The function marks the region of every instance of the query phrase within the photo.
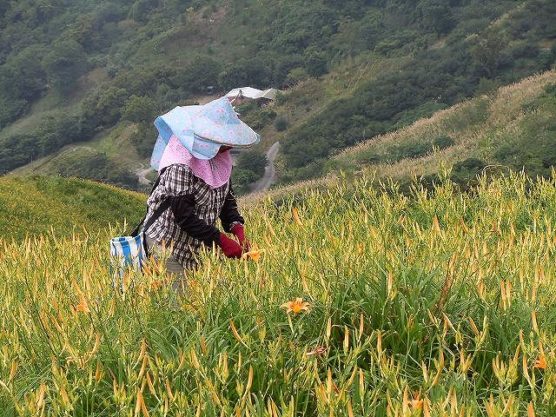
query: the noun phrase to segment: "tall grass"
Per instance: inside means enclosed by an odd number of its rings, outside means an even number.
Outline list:
[[[382,416],[555,416],[556,354],[554,329],[556,324],[555,259],[556,182],[544,180],[533,184],[519,174],[482,183],[472,194],[456,194],[448,181],[431,193],[416,188],[411,198],[395,191],[393,184],[380,191],[369,186],[373,179],[362,177],[352,186],[341,184],[329,190],[307,191],[279,205],[267,198],[247,211],[249,233],[260,252],[259,260],[230,261],[205,252],[201,269],[189,274],[183,295],[174,291],[160,266],[151,266],[143,276],[127,276],[125,293],[112,291],[107,241],[115,231],[103,231],[80,238],[37,238],[20,244],[0,242],[0,408],[2,416]]]

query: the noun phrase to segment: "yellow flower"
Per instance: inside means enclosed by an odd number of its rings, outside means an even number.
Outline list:
[[[155,291],[160,289],[166,284],[165,280],[161,279],[159,280],[155,280],[151,282],[150,286],[151,290],[155,290]]]
[[[247,259],[251,259],[257,262],[259,261],[262,255],[263,251],[261,250],[254,250],[247,252],[242,255],[242,259],[246,260]]]
[[[304,302],[303,299],[298,297],[294,301],[290,301],[285,303],[281,305],[281,308],[285,308],[286,309],[286,313],[288,313],[292,312],[297,315],[303,311],[307,311],[310,309],[310,305],[308,302]]]

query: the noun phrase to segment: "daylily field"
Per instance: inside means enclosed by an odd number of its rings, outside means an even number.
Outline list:
[[[472,193],[457,193],[448,182],[429,193],[416,187],[412,195],[404,195],[391,186],[377,187],[364,177],[351,184],[321,190],[301,191],[283,201],[261,200],[244,207],[248,233],[256,248],[241,261],[226,260],[213,253],[205,254],[202,268],[189,275],[184,291],[177,293],[156,264],[141,276],[127,275],[122,292],[112,289],[108,240],[123,230],[105,230],[71,238],[42,237],[22,242],[0,241],[0,416],[375,416],[526,417],[556,416],[556,181],[543,181],[533,184],[518,175],[482,183]]]

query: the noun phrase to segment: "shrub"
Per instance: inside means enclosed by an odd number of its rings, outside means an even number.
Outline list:
[[[138,186],[138,178],[132,173],[121,167],[120,165],[109,159],[105,153],[94,151],[86,151],[82,152],[78,149],[67,156],[60,157],[60,161],[57,163],[56,170],[60,175],[68,177],[76,177],[88,179],[93,179],[111,183],[119,186],[134,189]]]
[[[439,149],[444,149],[453,146],[455,143],[454,138],[453,140],[450,136],[444,135],[436,137],[433,141],[433,146]]]
[[[242,113],[242,120],[255,130],[259,130],[270,124],[276,117],[276,112],[271,109],[267,108],[257,108],[257,109],[246,114]]]
[[[256,181],[264,175],[265,169],[267,163],[266,156],[259,151],[254,149],[241,152],[237,158],[233,174],[233,182],[236,193],[240,194],[244,194],[250,191],[250,185]]]
[[[275,119],[274,124],[275,129],[279,132],[285,131],[288,127],[288,123],[286,118],[284,116],[280,116]]]
[[[293,86],[297,84],[302,81],[306,80],[309,76],[309,75],[305,69],[301,67],[297,67],[292,69],[291,69],[287,75],[285,82],[288,86]]]
[[[132,138],[132,142],[140,156],[146,158],[150,156],[152,152],[154,144],[156,140],[157,136],[157,132],[155,126],[150,122],[138,123],[136,132]]]
[[[143,122],[152,122],[157,112],[156,103],[152,98],[145,96],[141,97],[134,95],[127,100],[122,113],[122,118],[136,123]]]
[[[426,155],[432,151],[433,147],[431,143],[423,142],[409,142],[397,145],[391,148],[391,161],[398,161],[402,159],[411,158],[416,158],[421,157]]]
[[[43,60],[43,66],[46,72],[49,81],[54,88],[65,94],[70,92],[78,78],[86,70],[86,55],[81,45],[75,41],[69,39],[67,40],[61,40],[55,43]]]
[[[484,161],[477,158],[468,158],[455,164],[452,169],[450,179],[456,183],[462,185],[473,184],[472,180],[476,178],[488,164]]]

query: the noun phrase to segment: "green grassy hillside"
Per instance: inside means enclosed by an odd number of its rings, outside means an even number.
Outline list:
[[[323,191],[303,192],[277,206],[267,199],[245,211],[250,239],[259,248],[244,260],[227,260],[215,254],[204,254],[202,268],[188,272],[185,293],[176,293],[164,271],[156,265],[141,275],[126,274],[124,294],[112,290],[108,242],[111,233],[92,228],[89,238],[44,239],[37,242],[0,243],[0,408],[2,417],[31,416],[226,416],[295,417],[299,416],[454,417],[547,417],[556,415],[556,344],[555,241],[556,185],[554,180],[532,183],[520,175],[481,182],[474,193],[457,193],[450,182],[430,193],[418,188],[409,196],[390,189],[382,191],[371,186],[372,178],[364,174],[355,183],[341,184]]]
[[[3,177],[0,181],[0,239],[21,241],[26,236],[34,236],[42,234],[48,234],[52,231],[59,236],[68,236],[74,232],[78,235],[82,235],[85,229],[93,233],[110,225],[122,224],[126,220],[129,225],[133,225],[141,219],[145,210],[145,195],[119,189],[115,187],[80,179],[68,179],[52,177],[27,177],[23,178]]]

